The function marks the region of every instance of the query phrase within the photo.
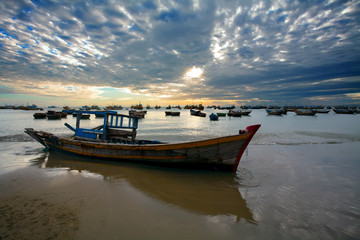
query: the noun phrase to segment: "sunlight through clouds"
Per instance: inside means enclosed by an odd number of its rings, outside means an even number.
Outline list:
[[[193,66],[192,68],[188,70],[185,74],[185,79],[200,78],[203,72],[203,69]]]
[[[274,0],[236,1],[205,0],[171,1],[166,0],[114,1],[34,1],[20,0],[16,1],[0,1],[0,89],[1,99],[14,99],[13,94],[26,94],[31,98],[37,94],[72,99],[69,89],[78,89],[77,98],[89,98],[100,101],[116,99],[138,102],[138,100],[183,102],[187,99],[205,99],[209,96],[219,102],[272,101],[276,103],[309,103],[318,99],[336,99],[328,95],[341,96],[341,101],[358,102],[355,94],[359,92],[360,66],[360,19],[357,14],[360,10],[357,1],[278,1]]]

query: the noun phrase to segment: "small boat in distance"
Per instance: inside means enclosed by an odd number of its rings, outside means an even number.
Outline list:
[[[276,115],[281,116],[283,113],[283,111],[279,109],[272,109],[266,108],[266,111],[268,115]]]
[[[47,119],[50,120],[56,120],[61,119],[61,115],[57,113],[47,113]]]
[[[218,114],[217,112],[217,116],[222,117],[226,117],[226,113],[223,113],[219,112]]]
[[[219,116],[213,113],[210,115],[209,116],[210,120],[213,121],[217,121],[219,117]]]
[[[341,108],[343,109],[337,108],[339,109],[333,109],[333,111],[337,114],[352,114],[356,113],[356,110],[355,109],[351,109]]]
[[[129,115],[133,117],[141,118],[145,118],[145,114],[147,114],[147,111],[143,111],[129,110]]]
[[[48,110],[46,114],[49,121],[50,120],[54,120],[58,119],[65,118],[67,117],[67,113],[63,112],[54,111],[50,110]]]
[[[190,114],[194,116],[205,117],[206,117],[206,113],[201,112],[200,110],[196,110],[190,109]]]
[[[316,113],[317,112],[311,109],[294,109],[294,110],[297,115],[310,116],[314,116]]]
[[[252,111],[253,110],[243,109],[239,111],[242,116],[248,116]]]
[[[90,119],[90,114],[81,114],[80,117],[82,119],[88,119],[86,120]]]
[[[20,106],[12,109],[28,110],[43,110],[43,109],[38,107],[37,105],[33,104],[34,105],[22,106]]]
[[[328,109],[314,109],[314,110],[316,113],[325,114],[329,113],[331,111]]]
[[[180,116],[180,112],[165,111],[165,116]]]
[[[227,114],[228,116],[235,117],[241,117],[241,115],[240,111],[236,111],[230,110],[229,111]]]
[[[162,142],[155,140],[140,140],[136,139],[136,135],[138,126],[138,118],[120,114],[112,111],[103,112],[104,116],[104,124],[94,128],[86,128],[80,127],[80,115],[100,113],[93,111],[66,111],[69,113],[77,113],[76,128],[66,123],[64,124],[75,133],[70,137],[57,136],[51,133],[35,130],[31,128],[25,128],[25,132],[48,149],[53,150],[60,150],[88,157],[122,161],[139,162],[174,167],[220,170],[236,172],[239,163],[243,153],[253,137],[261,125],[260,124],[249,126],[244,130],[239,130],[239,134],[194,141],[170,143]]]
[[[47,114],[45,113],[34,113],[33,116],[35,119],[45,119],[47,116]]]

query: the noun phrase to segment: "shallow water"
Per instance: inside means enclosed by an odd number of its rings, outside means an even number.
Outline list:
[[[11,185],[12,193],[37,192],[58,199],[70,198],[75,202],[81,202],[79,228],[74,237],[80,239],[238,239],[282,239],[358,239],[360,235],[360,157],[360,115],[338,115],[332,112],[313,116],[298,116],[291,112],[284,116],[267,116],[265,110],[255,110],[247,117],[237,118],[225,117],[216,122],[209,121],[208,117],[204,118],[190,116],[189,110],[181,110],[180,117],[165,116],[164,109],[149,111],[145,118],[139,121],[138,138],[153,139],[164,141],[184,141],[233,134],[249,125],[262,124],[243,156],[236,174],[202,171],[169,169],[137,164],[96,161],[56,152],[45,152],[42,146],[23,133],[25,126],[69,136],[72,132],[64,126],[65,122],[75,126],[75,119],[71,116],[61,120],[34,120],[30,111],[0,110],[0,177],[2,193]],[[98,126],[103,120],[95,118],[82,122],[83,126]],[[216,110],[204,110],[209,114]]]

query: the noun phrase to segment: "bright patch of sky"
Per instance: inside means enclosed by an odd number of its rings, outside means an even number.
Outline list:
[[[201,68],[193,66],[192,68],[188,70],[185,74],[185,78],[198,78],[202,75],[203,71]]]

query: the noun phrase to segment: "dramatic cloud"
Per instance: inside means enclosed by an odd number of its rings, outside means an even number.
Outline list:
[[[244,0],[234,1],[189,0],[179,1],[100,1],[15,0],[0,2],[0,102],[9,104],[18,96],[42,96],[44,101],[59,98],[67,104],[74,102],[111,103],[122,101],[126,104],[140,102],[158,103],[177,102],[182,103],[199,101],[217,104],[283,104],[287,103],[302,104],[318,103],[323,104],[359,103],[360,85],[360,2],[339,0],[251,1]]]

